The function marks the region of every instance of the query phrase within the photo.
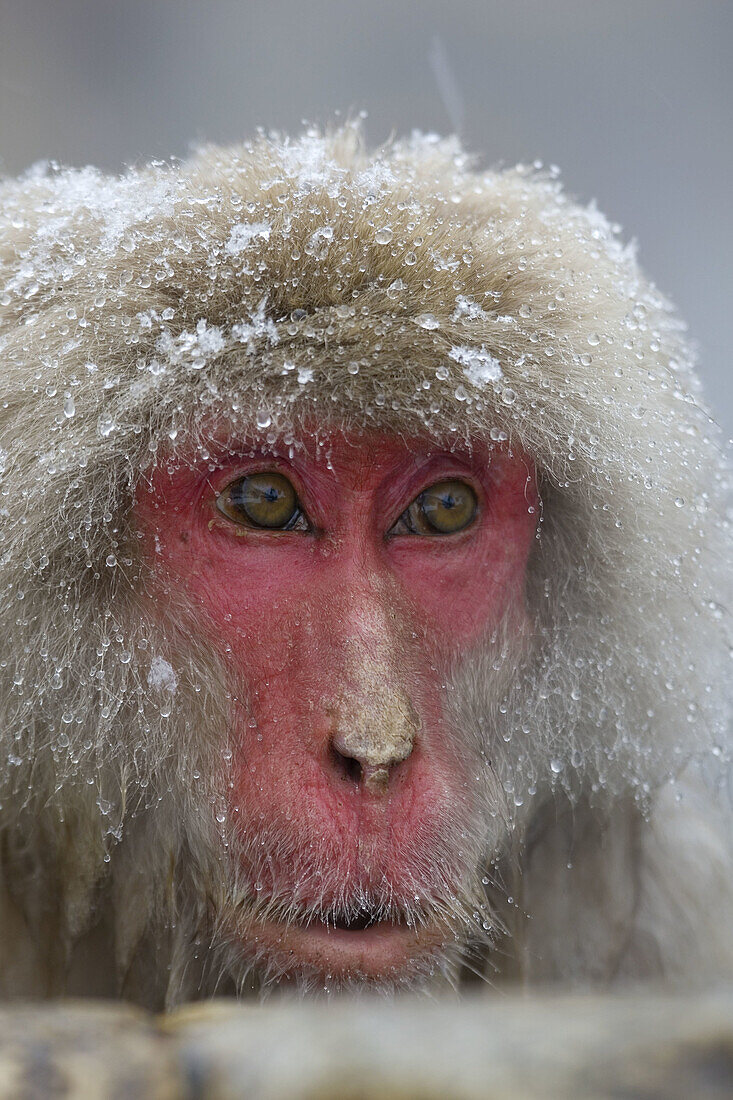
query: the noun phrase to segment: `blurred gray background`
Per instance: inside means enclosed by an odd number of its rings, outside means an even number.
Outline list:
[[[0,168],[11,174],[44,157],[76,165],[91,162],[111,170],[153,156],[183,155],[192,140],[232,141],[251,135],[256,126],[296,131],[303,121],[328,122],[341,112],[367,111],[366,132],[373,142],[413,129],[457,131],[491,165],[538,159],[561,166],[567,188],[586,201],[592,199],[640,243],[643,266],[680,307],[699,346],[708,399],[728,436],[733,432],[733,386],[730,366],[733,146],[733,3],[729,0],[371,0],[196,0],[0,0]]]

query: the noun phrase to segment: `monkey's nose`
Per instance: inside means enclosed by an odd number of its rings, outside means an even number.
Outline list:
[[[335,731],[331,738],[330,747],[332,758],[342,776],[376,794],[385,793],[388,787],[391,768],[411,756],[419,723],[415,710],[406,698],[392,695],[376,704],[364,703],[339,706]]]
[[[350,752],[340,737],[336,736],[331,741],[331,754],[337,769],[343,777],[358,785],[363,785],[365,789],[374,794],[385,794],[389,784],[390,769],[402,760],[394,759],[376,764],[370,763],[355,756]],[[407,759],[408,752],[400,759]]]
[[[375,765],[364,763],[355,757],[350,755],[340,743],[338,737],[331,740],[331,753],[336,767],[343,777],[358,785],[363,785],[365,789],[375,794],[381,794],[386,793],[389,783],[389,772],[393,762],[386,764]]]

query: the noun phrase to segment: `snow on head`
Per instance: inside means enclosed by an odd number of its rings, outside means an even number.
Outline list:
[[[499,362],[483,345],[479,348],[468,346],[452,346],[449,352],[449,357],[463,366],[464,372],[472,384],[479,387],[486,385],[487,383],[500,381],[504,375]]]
[[[269,222],[262,221],[260,222],[248,223],[244,222],[236,224],[232,229],[229,237],[224,247],[226,253],[233,256],[237,255],[246,249],[252,241],[257,240],[269,241],[271,226]]]

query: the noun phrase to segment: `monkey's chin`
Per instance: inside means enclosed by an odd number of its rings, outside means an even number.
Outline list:
[[[356,981],[378,985],[408,982],[414,978],[426,976],[435,968],[449,943],[454,943],[454,937],[444,926],[426,925],[415,927],[389,921],[376,922],[365,928],[346,929],[312,919],[308,924],[283,923],[267,920],[257,920],[239,935],[246,954],[253,953],[273,973],[284,980],[306,978],[338,984]]]

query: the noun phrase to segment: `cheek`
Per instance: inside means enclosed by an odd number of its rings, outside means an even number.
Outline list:
[[[526,556],[519,547],[503,544],[489,560],[469,555],[466,562],[446,561],[440,559],[402,562],[405,585],[412,592],[424,615],[426,633],[449,645],[471,646],[486,631],[498,625],[510,609],[520,616],[524,614],[524,597],[526,566]]]

